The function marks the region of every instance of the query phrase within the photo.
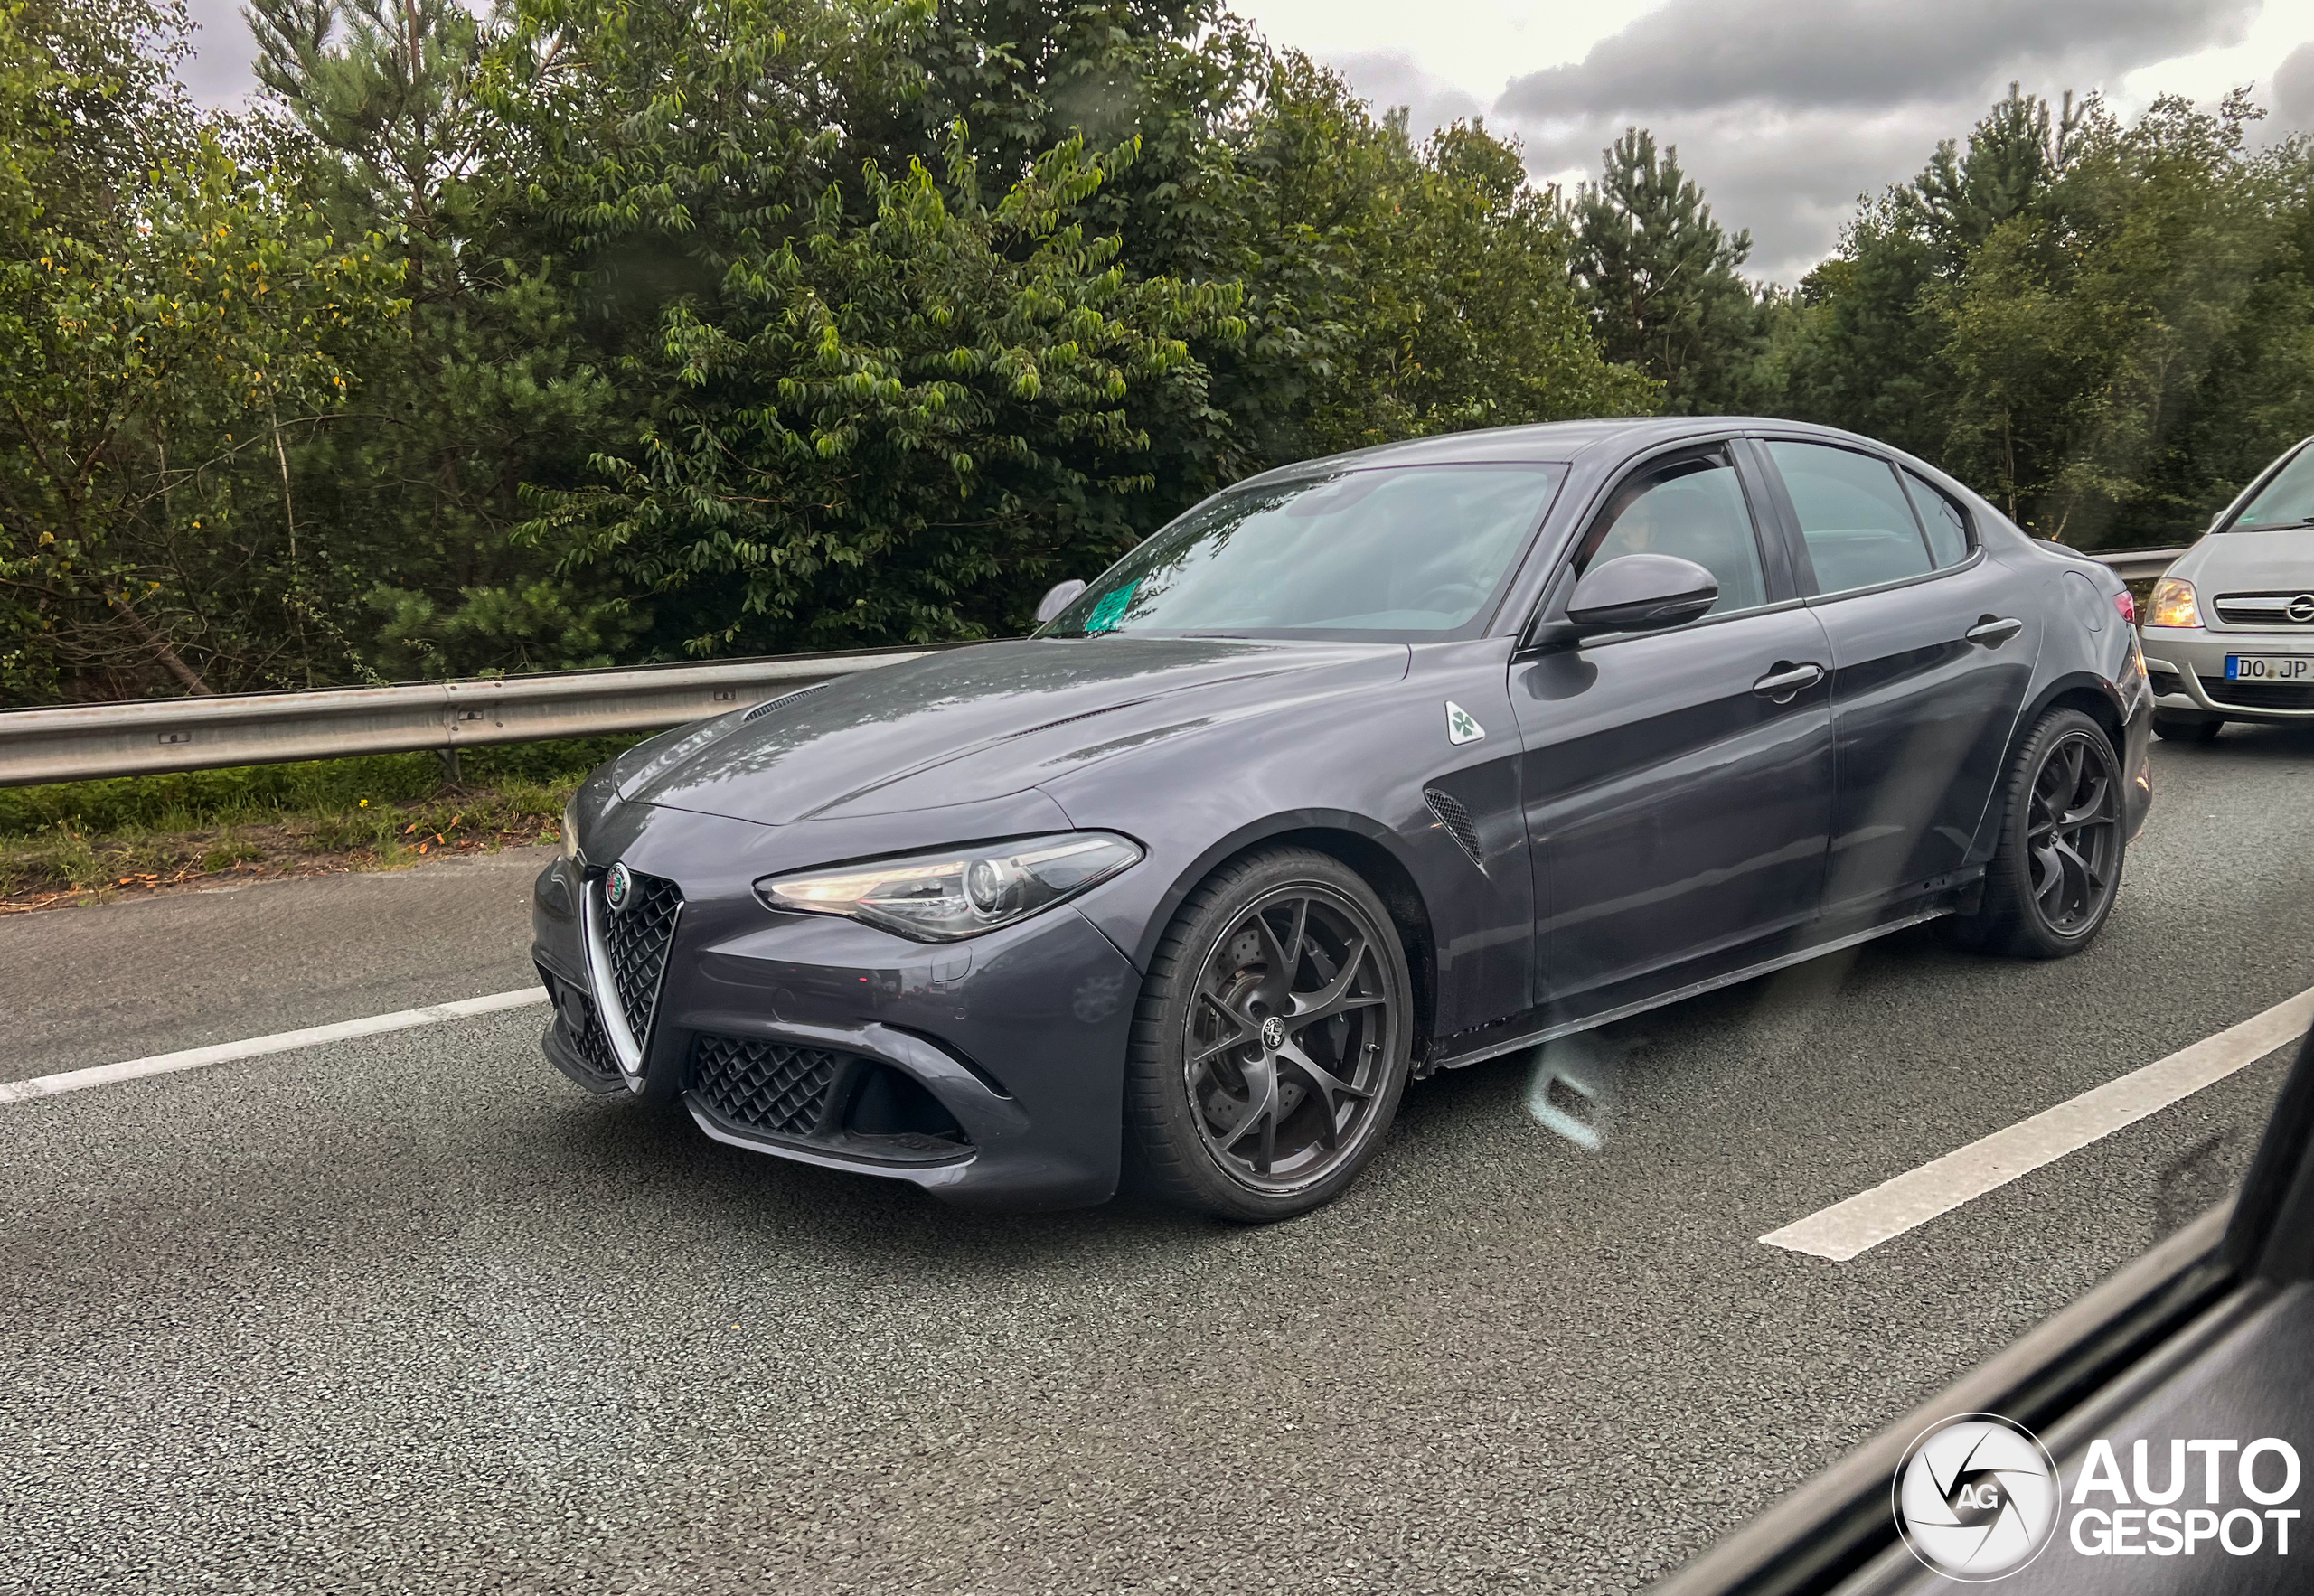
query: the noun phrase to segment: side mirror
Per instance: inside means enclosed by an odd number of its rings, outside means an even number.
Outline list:
[[[1641,553],[1623,556],[1593,568],[1581,578],[1568,602],[1567,620],[1584,632],[1644,631],[1672,628],[1701,616],[1718,600],[1717,580],[1704,566],[1673,556]]]
[[[1037,623],[1040,625],[1051,620],[1086,590],[1087,584],[1081,580],[1072,579],[1059,583],[1048,591],[1038,606],[1035,616]]]

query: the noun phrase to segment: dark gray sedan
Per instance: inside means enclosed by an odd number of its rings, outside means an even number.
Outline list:
[[[1273,471],[1201,503],[1089,585],[1057,588],[1034,637],[945,652],[844,678],[652,739],[594,774],[572,803],[563,858],[537,884],[535,956],[557,1002],[547,1056],[590,1090],[682,1101],[707,1135],[767,1154],[912,1182],[951,1200],[1047,1207],[1104,1200],[1126,1171],[1174,1202],[1243,1220],[1280,1219],[1332,1198],[1376,1152],[1410,1079],[1499,1056],[1938,916],[1985,950],[2044,958],[2078,952],[2104,923],[2148,803],[2149,691],[2122,585],[2101,567],[2036,543],[1955,480],[1861,437],[1790,423],[1697,419],[1566,423],[1416,441]]]

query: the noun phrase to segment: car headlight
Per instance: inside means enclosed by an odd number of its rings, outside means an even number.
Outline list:
[[[573,798],[565,804],[561,817],[561,854],[566,860],[576,861],[579,857],[577,820],[577,798],[575,793]]]
[[[1124,838],[1105,833],[1073,833],[973,846],[804,874],[767,878],[756,884],[765,900],[776,908],[848,916],[927,943],[960,940],[1019,920],[1077,895],[1140,861],[1143,850]]]
[[[2197,628],[2204,624],[2199,615],[2195,590],[2187,580],[2165,577],[2157,582],[2151,596],[2147,624],[2159,627]]]

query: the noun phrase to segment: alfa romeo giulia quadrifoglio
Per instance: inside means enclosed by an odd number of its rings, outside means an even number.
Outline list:
[[[951,1201],[1025,1207],[1098,1203],[1128,1177],[1166,1200],[1243,1222],[1284,1218],[1336,1197],[1376,1154],[1411,1080],[1497,1057],[1936,917],[1989,953],[2062,957],[2097,936],[2149,805],[2149,692],[2125,588],[2103,566],[2030,540],[1987,502],[1933,467],[1852,435],[1780,422],[1689,418],[1555,424],[1417,440],[1271,471],[1204,501],[1091,581],[1055,588],[1033,636],[936,652],[836,679],[644,741],[585,782],[535,894],[535,959],[555,1001],[546,1055],[591,1091],[683,1103],[707,1136],[770,1155],[913,1184]]]

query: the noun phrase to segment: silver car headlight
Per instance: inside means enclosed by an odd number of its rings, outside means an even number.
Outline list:
[[[1039,836],[758,880],[757,891],[775,908],[847,916],[925,942],[953,942],[1013,923],[1074,897],[1130,867],[1144,857],[1141,848],[1127,839],[1106,833],[1090,832]]]
[[[575,793],[563,808],[561,819],[561,854],[565,860],[577,861],[579,857],[577,820],[577,797]]]

